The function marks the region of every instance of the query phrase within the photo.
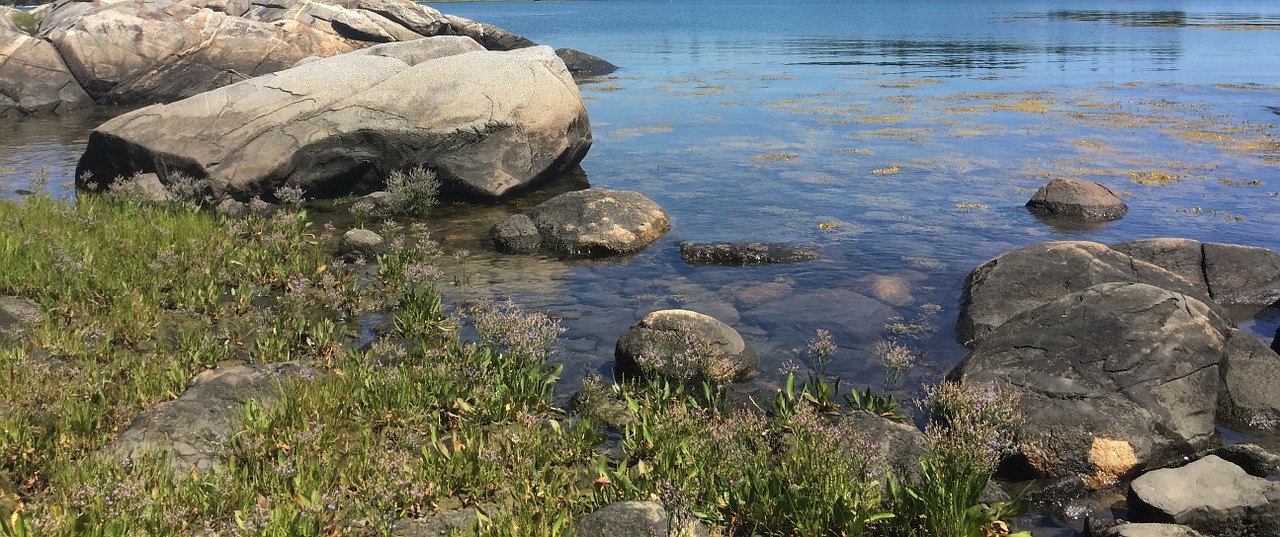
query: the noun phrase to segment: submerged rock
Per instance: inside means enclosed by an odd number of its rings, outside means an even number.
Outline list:
[[[669,218],[665,211],[650,199],[637,192],[593,188],[558,195],[532,208],[524,215],[514,215],[500,222],[491,229],[490,236],[498,250],[513,252],[528,252],[539,249],[574,257],[600,257],[637,252],[647,247],[667,232],[670,227]],[[532,236],[536,229],[537,237]]]
[[[1182,524],[1207,535],[1222,536],[1263,536],[1280,535],[1280,483],[1249,475],[1241,468],[1216,456],[1210,455],[1180,468],[1163,469],[1150,472],[1134,480],[1130,489],[1130,515],[1133,520]]]
[[[139,109],[110,120],[91,133],[89,143],[76,169],[78,186],[85,187],[83,174],[91,171],[94,182],[151,171],[167,184],[185,176],[197,179],[214,198],[267,198],[281,185],[299,186],[311,197],[334,196],[381,185],[392,171],[424,166],[435,172],[445,189],[493,199],[544,178],[552,178],[577,165],[592,143],[585,106],[563,63],[545,46],[510,52],[472,52],[428,59],[412,66],[398,58],[432,57],[431,53],[332,57],[207,92],[178,102]],[[387,46],[431,50],[441,43],[433,38]],[[442,46],[457,52],[456,41],[448,37]]]
[[[745,242],[698,243],[687,242],[679,244],[683,261],[693,265],[749,266],[782,263],[795,263],[819,259],[819,255],[809,248],[779,243]]]
[[[1108,188],[1100,183],[1068,178],[1058,178],[1040,187],[1026,206],[1033,211],[1039,211],[1051,214],[1070,217],[1084,221],[1107,221],[1121,219],[1129,208]]]
[[[1104,283],[1070,294],[1012,318],[992,331],[947,377],[968,382],[1006,382],[1021,396],[1019,408],[1027,420],[1019,436],[1030,471],[1046,477],[1080,475],[1097,487],[1130,477],[1143,469],[1171,464],[1217,443],[1214,418],[1217,404],[1218,364],[1226,353],[1228,324],[1199,299],[1141,283]]]

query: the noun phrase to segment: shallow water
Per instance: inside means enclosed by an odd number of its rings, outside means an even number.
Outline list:
[[[670,212],[673,230],[652,248],[627,258],[591,262],[495,255],[482,238],[491,223],[550,194],[545,191],[503,206],[450,205],[439,210],[430,225],[448,249],[472,252],[454,267],[467,272],[469,283],[449,292],[464,300],[501,296],[560,315],[568,329],[559,357],[566,365],[565,395],[584,374],[610,372],[614,342],[625,328],[654,309],[681,307],[708,313],[738,328],[763,356],[757,387],[768,391],[785,360],[805,361],[799,350],[818,328],[830,330],[841,348],[829,371],[859,385],[879,385],[883,370],[871,350],[880,339],[894,339],[928,356],[921,366],[903,376],[901,395],[911,396],[962,358],[966,350],[952,340],[960,285],[967,272],[984,260],[1016,247],[1048,240],[1089,240],[1107,243],[1167,235],[1280,249],[1280,142],[1276,137],[1280,90],[1280,6],[1240,1],[1044,1],[804,0],[795,2],[606,0],[590,2],[449,3],[442,10],[497,25],[540,42],[592,52],[623,67],[612,76],[583,83],[596,141],[578,176],[557,187],[591,186],[639,190]],[[38,169],[48,168],[54,189],[67,182],[97,117],[8,121],[0,133],[0,186],[6,194],[25,187]],[[1096,180],[1121,193],[1131,209],[1123,221],[1076,228],[1039,221],[1022,206],[1038,186],[1058,175]],[[742,268],[688,266],[679,258],[679,241],[775,240],[814,246],[824,258],[814,263]],[[1269,340],[1280,317],[1271,309],[1241,324]]]

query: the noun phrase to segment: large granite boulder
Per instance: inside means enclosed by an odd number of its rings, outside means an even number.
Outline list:
[[[168,184],[183,174],[203,183],[207,193],[217,198],[269,198],[280,185],[300,186],[310,197],[338,196],[357,190],[377,190],[391,172],[422,166],[434,171],[447,190],[493,199],[541,179],[554,177],[578,164],[592,143],[585,106],[564,65],[547,46],[508,52],[471,52],[434,58],[412,65],[398,58],[435,56],[431,53],[336,56],[213,90],[178,102],[139,109],[110,120],[91,133],[87,147],[77,167],[78,187],[88,186],[83,175],[89,171],[100,188],[114,177],[153,172]],[[441,43],[433,38],[387,45],[391,47],[431,48]],[[457,41],[446,37],[445,48],[457,51]]]
[[[61,4],[42,21],[41,32],[55,46],[72,73],[92,98],[99,103],[139,104],[171,101],[191,96],[252,77],[281,70],[308,56],[330,56],[360,48],[356,44],[337,35],[319,31],[296,21],[288,21],[275,24],[250,20],[207,9],[201,9],[168,0],[147,0],[143,2],[130,1],[104,2],[99,5],[74,2]]]
[[[1229,325],[1201,300],[1143,283],[1112,283],[1092,286],[1013,317],[992,332],[948,375],[953,380],[971,382],[1007,382],[1020,396],[1019,408],[1027,419],[1020,436],[1028,470],[1046,477],[1078,475],[1097,487],[1128,478],[1145,468],[1163,466],[1213,446],[1217,441],[1214,421],[1219,381],[1218,366],[1226,351]]]
[[[660,310],[650,314],[624,332],[616,344],[615,353],[618,369],[629,374],[651,374],[679,381],[697,382],[715,377],[728,377],[732,380],[746,380],[755,376],[759,358],[755,350],[737,331],[716,319],[700,313],[686,310]],[[726,365],[728,370],[713,370]],[[723,358],[726,363],[714,363]]]
[[[1181,276],[1201,288],[1218,303],[1228,305],[1268,306],[1280,299],[1280,255],[1266,248],[1222,243],[1204,243],[1190,239],[1157,238],[1131,241],[1112,245],[1111,248],[1136,258],[1162,267]]]
[[[1280,535],[1280,483],[1249,475],[1241,468],[1216,456],[1210,455],[1183,467],[1152,471],[1134,480],[1131,485],[1129,497],[1130,517],[1134,521],[1170,523],[1185,525],[1206,535],[1223,536],[1269,536]]]
[[[1040,187],[1026,206],[1032,211],[1073,218],[1085,221],[1107,221],[1121,219],[1128,210],[1127,205],[1107,187],[1099,183],[1069,178],[1057,178]]]
[[[1132,257],[1097,243],[1078,241],[1065,241],[1034,244],[1005,253],[984,263],[972,271],[965,280],[961,300],[961,309],[957,324],[957,339],[968,346],[977,343],[1008,319],[1074,292],[1081,291],[1097,284],[1111,282],[1140,282],[1191,296],[1202,302],[1213,303],[1205,292],[1182,277],[1161,267]]]
[[[9,17],[16,11],[10,8],[0,8],[0,117],[45,113],[64,113],[90,106],[93,101],[82,88],[52,44],[44,40],[29,35],[17,27]]]
[[[666,233],[670,227],[669,217],[663,209],[651,200],[638,192],[593,188],[558,195],[532,208],[523,215],[513,215],[495,225],[489,233],[498,250],[513,252],[529,252],[538,249],[575,257],[600,257],[637,252],[648,246]]]

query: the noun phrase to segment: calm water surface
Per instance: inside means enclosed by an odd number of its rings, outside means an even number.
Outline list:
[[[1280,4],[1248,1],[1041,1],[807,0],[790,2],[605,0],[587,2],[453,3],[436,6],[444,11],[497,25],[545,44],[589,51],[623,67],[612,76],[583,83],[596,140],[578,175],[560,189],[583,185],[643,191],[670,212],[673,230],[655,246],[630,258],[591,262],[497,256],[481,239],[490,224],[545,194],[502,207],[445,206],[432,226],[447,248],[472,252],[459,266],[470,275],[470,286],[453,291],[463,298],[504,297],[563,316],[568,389],[586,373],[609,374],[614,343],[622,330],[650,311],[680,306],[710,314],[738,328],[763,356],[757,387],[768,390],[784,360],[805,361],[796,350],[819,329],[829,329],[842,349],[829,370],[859,385],[878,385],[883,371],[870,349],[881,339],[894,339],[928,355],[925,364],[903,377],[904,397],[937,379],[966,353],[953,339],[960,283],[973,266],[1010,249],[1047,240],[1121,241],[1162,235],[1280,248],[1280,142],[1276,137],[1280,98]],[[55,184],[66,182],[98,118],[10,121],[0,131],[0,187],[12,193],[44,166]],[[1131,212],[1118,223],[1080,228],[1041,222],[1022,207],[1035,189],[1053,176],[1099,180],[1124,196]],[[819,262],[751,268],[694,268],[679,260],[679,241],[775,240],[812,245],[824,255]],[[1280,318],[1270,309],[1242,325],[1269,338]]]

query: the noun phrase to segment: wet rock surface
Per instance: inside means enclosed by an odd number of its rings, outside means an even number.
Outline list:
[[[532,208],[523,215],[514,215],[500,222],[491,229],[490,236],[497,248],[502,251],[519,252],[542,250],[572,257],[600,257],[637,252],[648,246],[665,234],[670,228],[669,218],[665,211],[650,199],[637,192],[594,188],[558,195]]]
[[[763,265],[781,263],[796,263],[820,259],[818,253],[811,248],[780,243],[744,242],[697,243],[680,243],[681,255],[684,261],[693,265],[743,266]]]
[[[1030,210],[1079,219],[1083,221],[1105,221],[1118,220],[1126,214],[1128,206],[1106,186],[1096,182],[1065,178],[1058,178],[1040,187],[1026,205]]]

